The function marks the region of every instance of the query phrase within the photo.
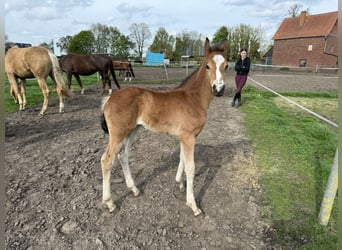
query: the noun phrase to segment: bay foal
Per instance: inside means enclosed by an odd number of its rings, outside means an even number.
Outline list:
[[[180,189],[184,189],[182,180],[182,176],[184,169],[186,176],[186,205],[191,208],[195,216],[199,215],[201,211],[196,204],[193,191],[193,182],[195,170],[194,155],[194,149],[196,137],[201,131],[205,124],[207,116],[207,111],[215,93],[219,93],[224,87],[224,73],[227,66],[227,62],[225,58],[226,53],[226,49],[224,45],[214,47],[210,47],[208,37],[204,44],[205,51],[205,55],[199,68],[182,82],[180,86],[172,90],[162,92],[136,87],[129,87],[116,91],[103,100],[102,111],[102,127],[104,131],[109,133],[109,141],[105,151],[101,158],[101,162],[103,179],[103,202],[109,209],[111,213],[116,207],[111,198],[110,189],[110,172],[116,157],[117,156],[123,170],[127,187],[132,190],[135,196],[139,195],[139,190],[136,186],[132,177],[128,161],[128,157],[129,151],[139,127],[143,126],[151,131],[176,135],[180,140],[180,160],[176,176],[176,181],[179,185]],[[123,155],[118,154],[123,144],[124,146]]]

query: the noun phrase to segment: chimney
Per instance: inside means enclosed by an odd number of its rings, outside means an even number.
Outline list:
[[[305,22],[307,11],[302,11],[299,17],[299,25],[302,26],[303,26],[304,22]]]

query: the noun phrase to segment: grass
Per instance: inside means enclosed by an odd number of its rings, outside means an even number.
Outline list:
[[[43,95],[41,90],[36,80],[34,79],[28,79],[26,83],[27,103],[27,107],[32,107],[37,105],[42,105],[43,101]],[[8,112],[14,111],[18,110],[19,106],[19,105],[14,103],[13,98],[10,94],[10,85],[6,76],[5,83],[5,111]],[[84,87],[94,85],[95,82],[97,82],[96,75],[89,77],[81,77],[81,80]],[[53,90],[53,85],[52,81],[49,77],[47,80],[47,84],[49,88],[50,92],[50,99],[55,97],[56,99],[57,95]],[[80,91],[80,88],[75,79],[72,82],[72,88],[77,91]]]
[[[27,107],[32,107],[37,105],[42,105],[43,101],[43,95],[41,90],[38,85],[37,81],[34,79],[29,79],[26,84],[27,102]],[[15,111],[19,108],[18,104],[15,104],[12,97],[9,95],[10,90],[10,86],[8,81],[6,77],[5,82],[5,111],[8,112]],[[152,80],[134,80],[134,84],[155,84],[172,83],[176,83],[180,82],[185,78],[174,78],[176,79]],[[93,86],[97,83],[102,86],[102,82],[100,84],[96,74],[89,76],[80,76],[82,83],[85,88],[89,86]],[[48,77],[47,82],[50,92],[50,98],[54,98],[58,95],[53,91],[52,80]],[[74,78],[72,78],[72,82],[71,86],[74,91],[80,91],[80,87]],[[118,79],[120,84],[121,81]]]
[[[245,115],[246,129],[253,143],[254,152],[257,160],[256,164],[261,173],[261,183],[264,193],[265,216],[269,221],[274,229],[271,234],[274,241],[284,247],[292,249],[337,249],[337,197],[332,212],[328,227],[320,226],[317,222],[318,215],[337,145],[337,129],[316,119],[307,113],[285,103],[277,97],[269,93],[258,91],[247,84],[244,95],[245,105],[241,107]],[[337,94],[296,93],[295,101],[301,102],[303,106],[314,109],[315,112],[325,115],[337,122]]]

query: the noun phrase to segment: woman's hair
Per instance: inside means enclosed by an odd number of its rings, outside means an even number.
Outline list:
[[[246,48],[242,48],[240,51],[240,54],[243,50],[244,51],[247,53],[247,49]]]

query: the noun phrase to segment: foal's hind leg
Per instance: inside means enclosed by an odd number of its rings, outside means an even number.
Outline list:
[[[180,148],[180,158],[177,172],[176,177],[176,179],[175,177],[177,183],[178,183],[180,191],[183,192],[184,190],[184,186],[182,178],[182,176],[184,169],[184,163],[183,148],[181,143]]]
[[[125,178],[126,184],[129,189],[133,191],[134,196],[138,196],[140,192],[138,188],[136,186],[130,170],[129,165],[128,159],[129,153],[130,148],[134,141],[137,133],[139,129],[139,127],[136,127],[131,133],[131,135],[130,135],[125,143],[125,146],[124,151],[122,157],[119,153],[118,158],[122,167]]]
[[[114,211],[116,207],[111,198],[110,189],[110,180],[111,170],[113,166],[115,159],[115,157],[120,149],[121,145],[110,139],[108,143],[107,147],[104,153],[101,158],[101,162],[103,181],[103,196],[102,203],[108,207],[110,212]]]

